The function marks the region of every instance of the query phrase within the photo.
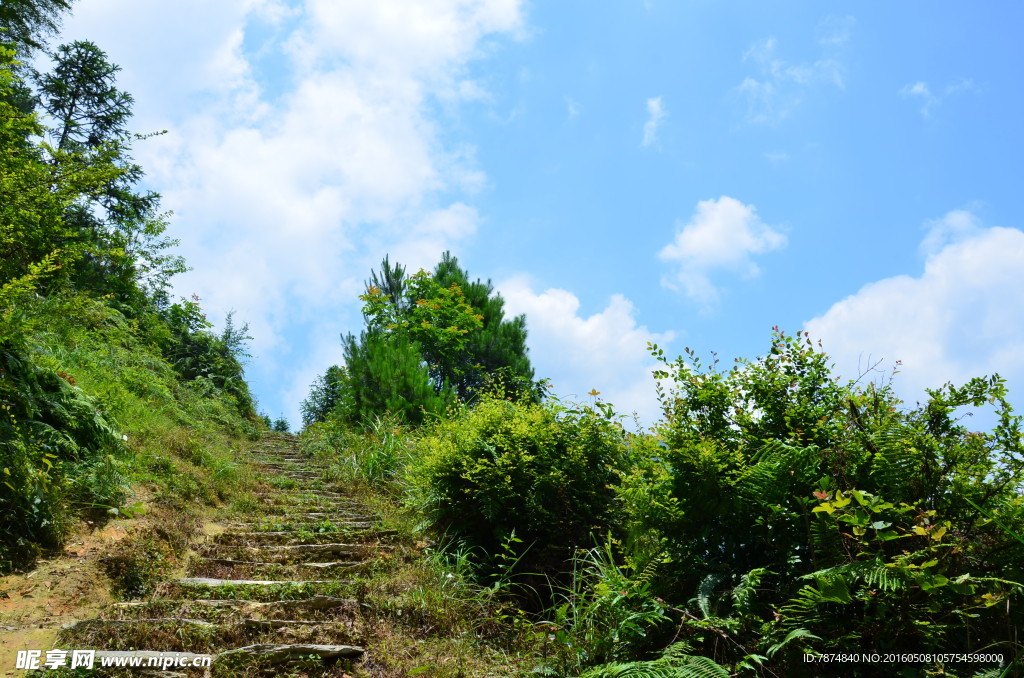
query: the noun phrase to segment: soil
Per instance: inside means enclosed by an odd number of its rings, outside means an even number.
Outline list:
[[[98,529],[84,522],[60,555],[37,562],[32,570],[0,577],[0,676],[15,676],[25,673],[15,668],[17,650],[51,650],[61,625],[93,616],[112,601],[107,579],[101,569],[99,559],[108,546],[124,537],[139,520],[120,520]]]

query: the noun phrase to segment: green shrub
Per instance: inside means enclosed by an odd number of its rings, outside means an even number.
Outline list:
[[[407,476],[416,505],[437,530],[493,555],[515,535],[528,552],[519,570],[562,571],[577,545],[592,543],[591,533],[603,534],[610,525],[616,475],[626,456],[626,436],[608,412],[585,407],[573,410],[551,403],[514,402],[490,396],[451,420],[440,422],[418,442]]]
[[[1024,449],[1019,422],[1006,400],[1006,388],[998,376],[932,390],[925,405],[908,410],[887,385],[840,383],[832,375],[828,359],[806,336],[775,333],[769,355],[754,361],[738,361],[728,372],[702,365],[693,352],[671,362],[654,346],[653,354],[663,362],[659,393],[664,413],[655,438],[618,485],[631,559],[637,566],[666,554],[671,563],[656,580],[657,593],[683,610],[682,633],[699,652],[735,669],[766,665],[781,676],[800,664],[805,649],[827,652],[968,652],[980,647],[997,648],[1008,657],[1019,650],[1015,635],[1024,619],[1016,603],[1024,581],[1024,545],[1011,535],[1024,533]],[[999,425],[991,432],[970,431],[954,417],[959,407],[995,404]],[[737,642],[720,644],[724,634]]]

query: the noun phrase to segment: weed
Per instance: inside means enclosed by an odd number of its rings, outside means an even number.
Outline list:
[[[105,572],[112,581],[114,590],[121,597],[130,599],[144,597],[153,591],[156,584],[163,576],[173,557],[171,548],[151,530],[143,530],[130,535],[113,546],[110,551],[101,561]]]

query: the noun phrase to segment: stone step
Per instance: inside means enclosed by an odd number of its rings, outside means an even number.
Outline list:
[[[58,634],[61,644],[86,648],[97,647],[108,650],[126,651],[141,647],[151,651],[174,652],[184,651],[205,653],[214,652],[221,648],[266,643],[349,643],[360,640],[362,629],[361,618],[315,618],[309,619],[232,617],[213,621],[174,617],[116,619],[96,619],[66,625]]]
[[[222,558],[204,558],[201,562],[231,567],[252,566],[281,566],[283,563],[252,561]],[[367,561],[334,561],[332,562],[311,562],[293,563],[295,566],[322,570],[337,567],[350,567],[367,564]]]
[[[290,475],[294,474],[304,477],[320,477],[322,474],[322,469],[317,469],[311,468],[306,464],[275,462],[260,462],[260,470],[266,473],[274,473],[273,477],[278,477],[282,475]]]
[[[353,539],[364,542],[370,542],[390,539],[398,535],[395,530],[369,529],[353,529],[319,533],[306,533],[291,531],[226,532],[215,536],[212,542],[216,544],[230,545],[311,544],[324,544],[336,542],[343,538],[347,541]]]
[[[366,570],[371,564],[366,561],[338,561],[282,563],[228,559],[208,559],[204,558],[192,562],[189,566],[187,574],[192,577],[214,577],[260,579],[302,578],[313,576],[332,576],[347,575]]]
[[[115,630],[130,628],[143,624],[152,625],[171,625],[179,628],[183,626],[191,626],[206,630],[234,627],[263,630],[271,630],[290,627],[305,627],[339,622],[327,622],[323,620],[311,619],[300,620],[288,619],[264,619],[246,618],[225,624],[193,619],[176,617],[158,618],[100,619],[92,619],[66,624],[61,627],[61,633],[74,633],[84,631],[91,631],[98,628],[104,628]]]
[[[226,546],[208,545],[199,550],[200,555],[213,559],[218,558],[225,558],[243,560],[257,558],[276,563],[299,562],[306,558],[318,558],[341,557],[364,560],[372,557],[379,553],[393,551],[394,547],[380,544],[328,543],[324,544],[270,545],[249,547],[241,546]]]
[[[318,502],[292,502],[290,503],[263,503],[260,507],[260,517],[276,520],[286,520],[293,516],[309,513],[324,513],[328,517],[340,514],[361,512],[366,508],[349,504],[338,505],[330,503]]]
[[[322,584],[338,583],[338,580],[253,580],[198,577],[181,577],[171,581],[180,585],[188,587],[246,586],[272,586]]]
[[[326,579],[258,579],[195,577],[182,577],[167,581],[163,586],[165,596],[178,598],[193,597],[209,599],[237,599],[267,602],[308,598],[318,595],[345,597],[352,595],[355,584],[354,580]]]
[[[371,520],[374,518],[368,514],[357,514],[347,511],[326,511],[304,512],[291,512],[286,516],[289,521],[301,521],[307,519],[314,521],[318,521],[329,520],[333,518],[344,517],[354,519]],[[264,518],[264,522],[274,520],[271,518]],[[277,522],[283,522],[281,519]]]
[[[265,496],[255,498],[259,501],[261,511],[278,511],[282,513],[333,513],[365,510],[367,506],[345,499],[339,499],[331,497],[280,497]]]
[[[348,495],[334,491],[322,490],[298,489],[292,490],[280,489],[274,491],[258,490],[253,493],[254,498],[264,499],[264,503],[275,504],[303,502],[322,503],[330,502],[337,505],[349,504],[359,506],[359,502],[353,499]]]
[[[359,509],[365,506],[359,502],[345,497],[326,497],[318,495],[311,495],[287,494],[280,492],[276,493],[255,493],[255,498],[259,500],[264,507],[280,506],[286,510],[295,511],[301,510],[310,511],[319,511],[328,510],[335,511],[341,509]]]
[[[353,518],[341,516],[339,518],[327,521],[323,520],[293,521],[293,520],[269,522],[233,522],[224,524],[227,530],[245,532],[298,532],[302,531],[318,533],[331,532],[359,529],[369,529],[380,522],[368,520],[366,515]]]
[[[355,596],[366,586],[356,579],[359,571],[388,561],[395,547],[385,543],[397,535],[395,530],[381,529],[375,514],[331,478],[328,465],[300,451],[296,435],[268,434],[238,458],[249,461],[259,482],[250,489],[259,506],[257,515],[238,515],[220,524],[221,533],[209,537],[189,563],[188,576],[163,581],[152,600],[110,604],[104,618],[78,622],[62,628],[61,634],[83,648],[98,647],[97,657],[125,662],[138,658],[157,661],[157,666],[129,668],[138,675],[197,676],[197,669],[180,665],[207,660],[220,667],[212,670],[215,675],[249,674],[252,668],[271,674],[294,671],[285,664],[311,661],[359,660],[366,652],[359,642],[367,637],[364,607]],[[344,661],[339,670],[354,672]]]
[[[160,592],[168,598],[234,599],[258,602],[267,602],[308,599],[315,596],[350,597],[355,594],[359,583],[353,580],[329,580],[325,579],[295,580],[263,580],[216,578],[185,577],[180,579],[167,581],[161,585]]]
[[[112,605],[113,614],[122,619],[135,619],[140,617],[155,616],[223,621],[241,619],[277,618],[282,617],[321,620],[330,620],[341,613],[353,619],[358,609],[358,600],[351,598],[345,598],[323,595],[315,595],[304,599],[261,602],[233,599],[167,599],[119,603]]]
[[[137,672],[143,675],[154,676],[161,676],[165,678],[191,675],[185,672],[191,667],[202,667],[211,665],[215,658],[214,654],[201,654],[186,652],[162,652],[142,650],[124,651],[99,650],[95,652],[94,669],[98,676],[103,669],[99,668],[106,662],[111,662],[109,666],[131,667],[135,658],[140,658],[142,667],[130,669],[133,673]],[[172,665],[177,670],[171,670]]]
[[[141,659],[142,666],[149,664],[154,667],[162,667],[161,675],[175,675],[168,668],[196,667],[222,663],[230,665],[243,663],[247,660],[260,660],[260,664],[277,666],[295,661],[306,661],[314,655],[324,662],[343,658],[358,659],[366,652],[362,647],[350,645],[295,644],[257,644],[229,650],[214,654],[202,654],[183,652],[161,652],[144,650],[124,651],[96,651],[94,668],[99,668],[103,661],[118,662],[120,666],[130,667],[135,658]]]
[[[312,656],[318,656],[322,661],[344,658],[361,658],[366,651],[360,646],[305,644],[283,645],[261,644],[226,651],[219,654],[216,659],[216,663],[227,662],[232,663],[239,660],[252,659],[260,659],[262,664],[278,665],[297,660],[305,661]]]
[[[219,625],[207,621],[180,617],[174,618],[143,618],[121,619],[100,619],[96,618],[64,624],[61,628],[61,632],[73,634],[105,627],[110,628],[123,628],[141,624],[162,624],[173,623],[182,626],[192,626],[204,629],[213,629]]]

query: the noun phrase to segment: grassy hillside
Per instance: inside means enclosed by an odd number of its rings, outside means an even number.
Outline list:
[[[160,503],[218,502],[232,484],[235,468],[229,453],[233,438],[255,434],[262,425],[250,409],[206,377],[185,380],[161,352],[159,335],[167,330],[156,316],[129,319],[103,300],[79,294],[41,296],[29,288],[15,294],[10,285],[0,290],[0,304],[4,333],[0,345],[0,406],[4,413],[0,425],[0,569],[26,566],[41,552],[59,547],[77,517],[99,520],[140,509],[132,506],[132,485],[145,485]]]

